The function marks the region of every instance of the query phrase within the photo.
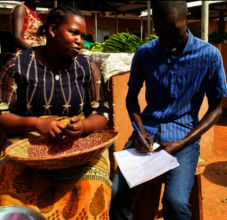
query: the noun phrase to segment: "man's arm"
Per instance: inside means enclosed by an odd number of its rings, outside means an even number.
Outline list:
[[[32,46],[27,43],[21,38],[23,29],[23,23],[26,17],[26,13],[24,7],[22,5],[18,5],[14,10],[12,16],[12,35],[14,42],[15,46],[22,50],[26,49],[31,48],[31,47]]]
[[[140,115],[140,108],[138,100],[138,97],[140,90],[136,89],[133,89],[129,88],[128,93],[126,99],[126,104],[129,116],[132,122],[135,122],[137,126],[148,143],[150,147],[144,144],[143,140],[137,135],[134,141],[135,148],[139,151],[139,152],[144,153],[151,151],[153,143],[151,136],[146,133],[143,127],[142,121]]]
[[[176,142],[167,142],[162,144],[158,150],[163,149],[165,149],[168,153],[173,154],[181,150],[190,144],[197,139],[207,131],[217,122],[220,117],[222,113],[222,99],[220,98],[208,98],[208,103],[209,107],[208,110],[202,119],[194,129],[190,132],[188,134],[185,138],[180,141]]]

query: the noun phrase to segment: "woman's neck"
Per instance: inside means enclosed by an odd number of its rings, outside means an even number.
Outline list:
[[[42,57],[43,57],[42,61],[43,65],[51,69],[55,70],[59,70],[67,68],[70,60],[65,58],[58,54],[59,53],[52,48],[54,47],[52,47],[47,44],[46,46],[42,47],[41,48]]]

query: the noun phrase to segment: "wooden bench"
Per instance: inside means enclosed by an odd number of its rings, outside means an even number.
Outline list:
[[[155,220],[163,218],[164,214],[161,209],[158,208],[161,206],[161,200],[162,194],[164,190],[164,174],[154,179],[143,184],[139,189],[133,200],[132,206],[131,210],[133,215],[133,220]],[[207,162],[200,157],[197,165],[194,183],[191,193],[190,197],[189,202],[191,206],[190,209],[192,213],[192,217],[191,220],[203,220],[203,213],[202,198],[201,179],[201,175],[204,171],[206,163]]]

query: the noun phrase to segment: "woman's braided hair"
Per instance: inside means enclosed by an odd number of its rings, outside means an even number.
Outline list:
[[[56,26],[60,26],[62,23],[66,21],[68,15],[75,15],[80,16],[83,20],[84,18],[84,16],[79,9],[75,7],[71,7],[67,5],[63,5],[65,6],[59,6],[51,10],[47,17],[46,22],[40,26],[39,27],[36,34],[36,35],[39,39],[41,35],[42,36],[47,35],[49,28],[49,27],[51,24],[55,24]]]

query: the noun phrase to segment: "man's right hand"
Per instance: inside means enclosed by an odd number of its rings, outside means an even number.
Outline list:
[[[144,133],[142,134],[145,139],[147,143],[144,143],[144,141],[140,136],[138,133],[134,133],[135,136],[134,143],[135,148],[141,153],[147,153],[152,151],[153,147],[153,140],[151,136],[146,133]]]
[[[57,138],[61,139],[64,133],[65,127],[65,125],[64,124],[58,121],[51,119],[43,119],[37,118],[37,120],[35,125],[35,129],[42,137],[49,138],[53,138],[51,139]]]

